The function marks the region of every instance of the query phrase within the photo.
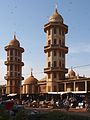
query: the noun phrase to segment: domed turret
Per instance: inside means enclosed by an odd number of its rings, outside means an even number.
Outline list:
[[[51,17],[49,18],[49,22],[59,22],[63,23],[63,19],[61,15],[58,13],[57,9],[55,9],[55,11]]]
[[[10,45],[14,46],[19,47],[20,45],[19,41],[16,39],[16,35],[15,34],[13,40],[10,41],[9,44]]]
[[[37,84],[37,81],[39,81],[35,78],[34,77],[32,74],[32,73],[31,71],[31,76],[30,76],[25,80],[24,85]]]
[[[32,74],[32,71],[31,74],[24,82],[23,87],[23,93],[26,94],[34,94],[38,93],[38,80],[35,78],[34,77]]]
[[[71,68],[68,73],[68,76],[71,77],[75,77],[76,75],[76,74],[72,68]]]

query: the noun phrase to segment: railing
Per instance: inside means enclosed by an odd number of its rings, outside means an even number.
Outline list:
[[[60,49],[65,50],[66,54],[68,51],[68,47],[67,47],[63,45],[55,44],[56,45],[52,44],[50,45],[44,46],[44,51],[47,51],[49,49]]]
[[[17,79],[24,80],[24,77],[18,76],[19,75],[15,76],[11,76],[6,74],[6,76],[4,76],[4,79],[8,80],[9,79]]]
[[[63,71],[62,72],[64,71],[66,74],[68,71],[69,70],[65,68],[55,67],[47,67],[49,68],[44,68],[44,72],[46,73],[52,71],[57,71],[55,72],[59,71]]]
[[[5,61],[4,63],[5,65],[10,64],[21,64],[19,65],[24,66],[24,63],[20,61],[12,61],[8,60],[10,61]]]

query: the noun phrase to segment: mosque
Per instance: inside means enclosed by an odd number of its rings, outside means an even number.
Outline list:
[[[44,31],[46,34],[46,44],[44,47],[44,52],[46,56],[46,64],[44,70],[45,75],[46,73],[46,77],[42,78],[41,80],[37,80],[34,76],[32,70],[29,77],[25,79],[24,78],[22,75],[22,68],[24,65],[24,63],[22,61],[22,53],[24,52],[24,48],[20,47],[20,43],[17,39],[15,35],[14,36],[13,41],[12,39],[9,43],[9,45],[5,46],[5,50],[7,53],[7,61],[6,59],[5,64],[7,67],[7,72],[5,76],[5,78],[7,82],[6,87],[6,91],[4,91],[2,88],[2,92],[7,92],[6,93],[6,94],[10,94],[14,93],[21,94],[29,94],[50,93],[61,93],[61,94],[66,92],[79,93],[85,93],[90,92],[90,78],[88,78],[84,76],[79,76],[79,74],[76,74],[74,70],[71,68],[69,71],[65,66],[65,62],[66,64],[65,57],[68,52],[68,48],[65,44],[65,34],[69,33],[68,32],[68,27],[64,22],[64,20],[62,16],[61,16],[56,8],[52,16],[50,16],[48,23],[47,22],[44,26]],[[23,85],[21,84],[22,80],[24,80]],[[67,73],[67,77],[66,75]]]

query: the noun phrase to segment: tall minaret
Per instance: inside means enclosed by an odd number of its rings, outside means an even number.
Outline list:
[[[20,48],[20,44],[18,40],[17,41],[15,34],[13,40],[11,40],[8,46],[5,46],[5,50],[7,51],[7,61],[5,61],[5,65],[7,66],[7,73],[5,77],[5,78],[7,81],[6,90],[6,94],[8,94],[15,93],[20,94],[20,90],[21,82],[24,78],[22,76],[22,66],[24,66],[24,63],[22,61],[22,54],[24,51],[24,50],[21,46]]]
[[[46,55],[46,67],[44,69],[44,73],[48,74],[47,75],[47,79],[46,92],[58,92],[59,90],[59,83],[62,81],[60,80],[65,80],[65,73],[69,72],[68,71],[65,67],[65,54],[69,53],[68,52],[68,47],[65,46],[65,34],[69,33],[68,32],[68,26],[64,24],[63,18],[62,17],[58,12],[57,8],[56,8],[53,14],[50,18],[48,23],[44,25],[44,31],[46,34],[46,46],[44,47],[44,51]]]

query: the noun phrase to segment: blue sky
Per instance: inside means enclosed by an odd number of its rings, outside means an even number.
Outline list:
[[[10,40],[14,39],[13,38],[14,33],[16,34],[17,38],[20,42],[21,46],[25,49],[25,51],[23,55],[23,60],[25,65],[23,68],[23,76],[26,78],[30,73],[31,68],[33,68],[33,71],[34,75],[37,79],[41,79],[44,75],[43,70],[45,66],[45,57],[44,48],[46,41],[46,36],[44,32],[43,27],[48,21],[49,17],[53,14],[55,8],[55,4],[57,1],[58,5],[58,12],[62,15],[64,19],[64,23],[68,25],[68,29],[69,29],[68,33],[66,36],[66,44],[69,48],[69,52],[67,56],[66,57],[66,67],[71,68],[69,67],[83,66],[84,67],[80,67],[74,68],[75,71],[81,75],[85,74],[86,76],[90,76],[90,66],[84,66],[82,65],[86,65],[90,64],[90,0],[0,0],[0,84],[4,84],[5,82],[4,77],[6,73],[6,65],[5,67],[4,62],[6,59],[6,52],[4,49],[5,46],[9,44]]]

